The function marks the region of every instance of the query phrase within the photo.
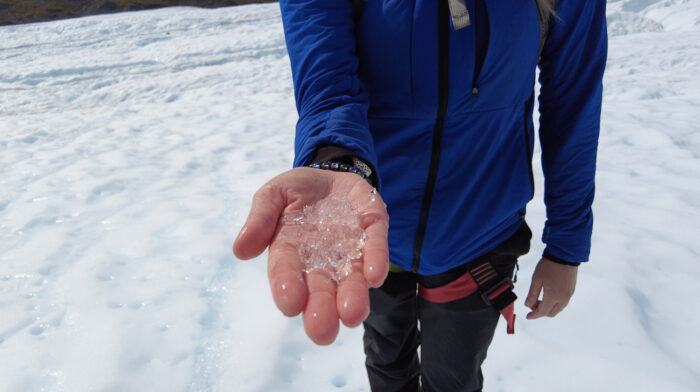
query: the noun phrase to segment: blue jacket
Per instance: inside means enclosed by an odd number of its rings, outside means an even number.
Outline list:
[[[295,166],[309,165],[320,146],[344,147],[373,165],[379,177],[380,192],[388,206],[390,218],[389,244],[391,261],[402,268],[428,275],[443,272],[484,254],[514,233],[523,222],[526,205],[533,195],[532,156],[535,130],[533,124],[534,88],[540,38],[537,8],[533,0],[466,0],[473,25],[454,31],[445,0],[370,0],[356,25],[351,0],[280,0],[280,4],[293,77],[299,118],[295,146]],[[605,0],[559,0],[540,62],[540,136],[547,216],[543,237],[548,255],[570,262],[585,262],[589,258],[596,154],[599,130],[603,75],[607,51]]]

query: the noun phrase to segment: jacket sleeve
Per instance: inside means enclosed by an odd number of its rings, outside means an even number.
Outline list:
[[[353,6],[350,0],[281,0],[280,3],[287,47],[291,64],[297,108],[299,115],[296,131],[294,167],[310,164],[317,149],[324,146],[337,146],[349,150],[376,168],[376,156],[367,120],[368,98],[362,89],[357,75],[358,61],[355,51],[355,27]]]
[[[602,81],[607,55],[607,38],[604,0],[559,0],[557,8],[557,15],[552,17],[549,34],[541,58],[539,79],[541,86],[539,99],[540,121],[540,142],[542,149],[542,165],[545,178],[545,199],[547,218],[542,239],[546,246],[545,253],[559,259],[574,263],[587,261],[589,257],[593,219],[591,208],[594,196],[594,182],[602,100]]]

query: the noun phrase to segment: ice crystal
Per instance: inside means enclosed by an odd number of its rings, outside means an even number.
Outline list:
[[[298,244],[298,252],[304,271],[308,273],[314,270],[322,270],[338,283],[352,273],[352,262],[361,259],[366,235],[360,224],[360,209],[353,206],[347,195],[331,195],[311,205],[305,205],[301,211],[284,217],[286,229],[282,232],[285,239],[293,241]],[[368,197],[367,204],[373,203],[376,199],[376,191],[372,190]]]

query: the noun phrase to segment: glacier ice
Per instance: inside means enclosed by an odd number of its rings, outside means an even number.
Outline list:
[[[298,245],[298,253],[304,272],[308,273],[315,270],[320,270],[328,274],[334,281],[339,282],[348,276],[353,270],[353,262],[361,259],[366,236],[365,231],[361,228],[360,213],[365,206],[353,206],[347,194],[332,194],[312,204],[304,206],[302,210],[288,214],[283,217],[285,228],[281,233],[283,240],[290,240]],[[374,189],[369,194],[366,202],[367,206],[376,201],[376,190]]]

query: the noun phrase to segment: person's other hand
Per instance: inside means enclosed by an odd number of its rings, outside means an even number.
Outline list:
[[[564,265],[556,263],[546,258],[542,258],[539,262],[533,274],[531,285],[525,304],[528,307],[532,310],[526,317],[528,319],[536,319],[545,316],[550,317],[554,317],[564,309],[568,304],[574,292],[577,278],[577,273],[578,267]],[[541,292],[543,292],[542,300],[538,300]]]
[[[339,320],[351,327],[359,325],[369,314],[369,287],[380,287],[388,272],[389,262],[387,236],[389,218],[384,204],[378,194],[374,202],[367,203],[372,187],[363,179],[355,173],[336,172],[303,167],[293,169],[275,177],[257,191],[253,199],[250,213],[233,246],[234,254],[240,259],[246,260],[259,256],[269,245],[268,264],[268,276],[273,298],[278,308],[287,316],[296,316],[303,311],[303,322],[306,333],[316,344],[325,345],[334,341],[339,329]],[[347,196],[355,207],[362,208],[359,212],[361,228],[365,230],[366,237],[361,259],[353,263],[353,272],[338,285],[325,273],[315,270],[305,275],[297,252],[299,244],[286,239],[285,231],[292,230],[281,217],[301,211],[305,205],[309,205],[332,194]]]

